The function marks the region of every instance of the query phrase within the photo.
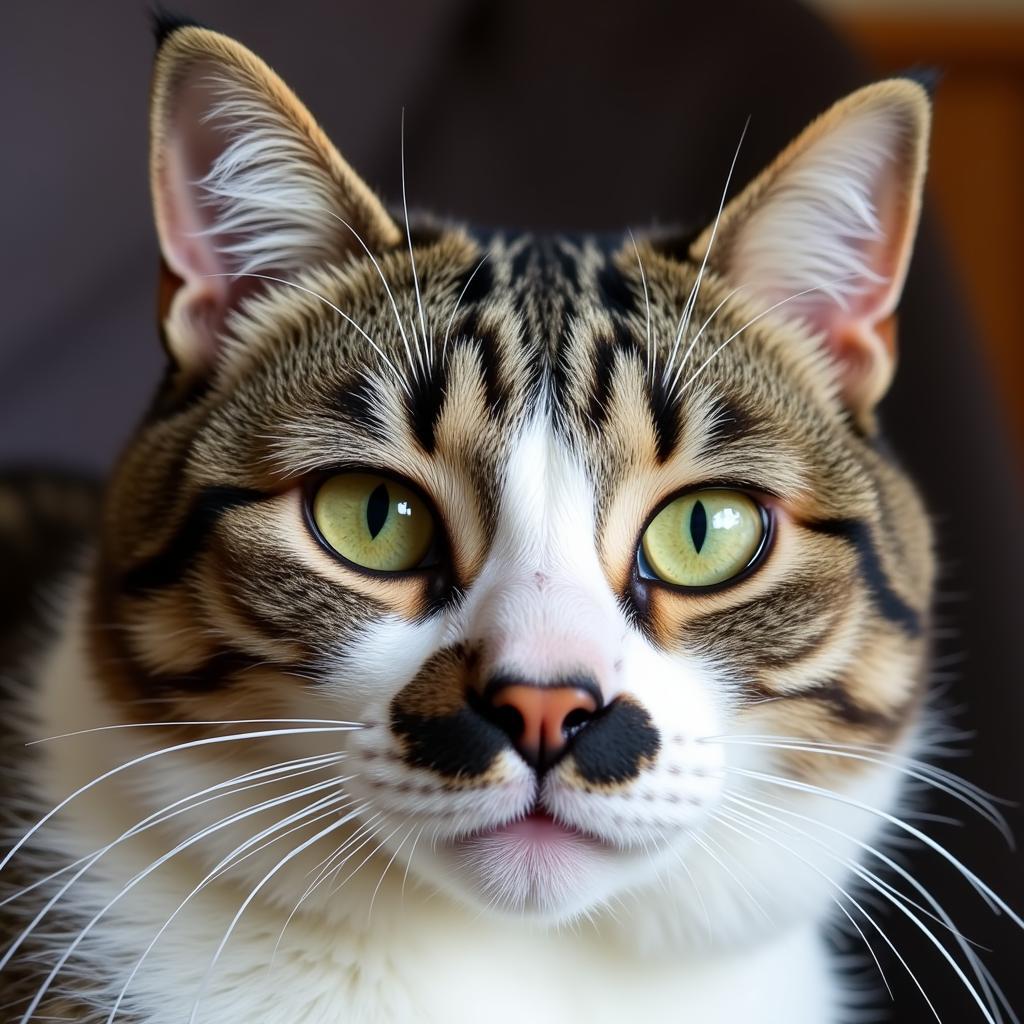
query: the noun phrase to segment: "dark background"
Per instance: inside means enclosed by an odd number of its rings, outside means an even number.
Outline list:
[[[237,37],[268,60],[305,100],[356,169],[390,201],[400,198],[399,125],[406,107],[406,162],[410,204],[478,224],[557,229],[612,229],[670,221],[693,226],[710,220],[744,120],[753,117],[734,180],[745,182],[822,108],[871,77],[845,44],[810,13],[784,0],[719,0],[713,3],[438,0],[434,2],[195,0],[181,11]],[[6,4],[0,43],[0,233],[3,270],[0,300],[0,463],[64,464],[103,472],[149,399],[163,362],[154,327],[157,255],[147,195],[147,91],[152,51],[145,4],[133,1]],[[1024,661],[1021,651],[1022,508],[1012,449],[957,277],[949,269],[939,228],[926,214],[902,309],[900,372],[883,414],[894,447],[921,484],[938,525],[943,561],[935,676],[960,724],[975,733],[971,756],[949,765],[996,794],[1019,798],[1024,790]],[[987,962],[1023,1014],[1024,933],[992,918],[968,887],[933,857],[911,856],[912,868],[941,898],[967,936],[992,949]],[[982,821],[937,803],[932,809],[965,819],[964,828],[931,826],[932,833],[1024,912],[1024,865]],[[886,925],[948,1022],[982,1020],[928,944],[889,914]],[[895,963],[887,971],[898,995],[894,1021],[933,1019]]]

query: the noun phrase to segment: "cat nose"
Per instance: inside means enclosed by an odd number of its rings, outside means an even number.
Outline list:
[[[575,679],[570,683],[551,685],[537,684],[515,680],[494,681],[484,690],[485,716],[506,733],[521,756],[538,772],[544,772],[558,760],[572,739],[601,709],[603,702],[599,688],[590,679]]]

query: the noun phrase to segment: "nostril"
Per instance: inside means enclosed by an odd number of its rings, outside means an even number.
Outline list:
[[[562,731],[566,740],[570,739],[592,719],[594,713],[583,708],[576,708],[569,712],[564,719],[562,723]]]
[[[599,689],[590,679],[574,680],[568,683],[544,685],[496,676],[478,697],[470,697],[470,703],[481,715],[507,735],[520,755],[541,773],[558,761],[576,735],[600,710],[603,704]]]
[[[525,731],[526,725],[522,713],[511,705],[491,706],[486,708],[485,717],[509,737],[514,742],[519,740]]]

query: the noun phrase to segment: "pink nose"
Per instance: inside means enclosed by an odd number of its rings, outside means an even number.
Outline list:
[[[492,720],[505,731],[525,760],[540,772],[547,769],[558,759],[571,739],[600,709],[601,702],[598,690],[590,685],[542,686],[516,682],[510,682],[491,691],[489,697]]]

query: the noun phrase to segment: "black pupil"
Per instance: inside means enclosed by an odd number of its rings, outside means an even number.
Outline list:
[[[388,518],[391,504],[388,489],[386,483],[381,483],[370,495],[367,503],[366,512],[367,525],[371,539],[375,539],[384,526]]]
[[[702,502],[698,500],[692,508],[689,525],[691,538],[696,552],[700,554],[707,535],[707,516],[705,508]]]

